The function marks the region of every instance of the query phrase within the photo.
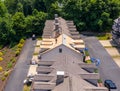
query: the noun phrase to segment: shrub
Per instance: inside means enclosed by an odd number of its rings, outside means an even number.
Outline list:
[[[19,48],[22,48],[23,46],[24,45],[20,43],[16,46]]]
[[[98,73],[98,69],[97,68],[93,70],[95,71],[93,72]]]
[[[21,51],[21,48],[17,48],[16,51]]]
[[[87,56],[89,56],[89,53],[86,49],[85,54]]]
[[[12,66],[12,62],[10,62],[7,64],[7,68],[11,68]]]
[[[24,44],[25,40],[23,39],[21,39],[19,43]]]
[[[84,62],[88,63],[92,63],[91,60],[87,60]]]
[[[0,73],[3,69],[0,65]]]
[[[3,76],[1,80],[3,81],[7,78],[4,77]]]
[[[4,72],[4,76],[7,77],[9,74],[9,72]]]
[[[4,48],[3,47],[3,45],[0,45],[0,49]]]
[[[0,57],[4,55],[2,54],[4,53],[0,52]]]
[[[15,58],[11,58],[10,62],[11,61],[13,63],[17,62],[16,61],[16,59]]]
[[[3,61],[3,59],[4,58],[0,57],[0,61]]]
[[[102,83],[102,80],[100,79],[98,79],[98,83]]]
[[[15,53],[17,57],[20,53],[20,52],[18,49]]]

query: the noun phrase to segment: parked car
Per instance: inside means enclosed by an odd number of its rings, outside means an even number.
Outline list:
[[[104,86],[108,88],[109,90],[110,91],[112,90],[110,89],[117,89],[116,84],[111,80],[105,80],[104,82]]]

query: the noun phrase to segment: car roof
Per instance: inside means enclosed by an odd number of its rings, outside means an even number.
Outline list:
[[[110,85],[110,87],[116,87],[115,82],[114,84],[112,80],[106,80],[104,81]]]
[[[111,80],[105,80],[105,82],[109,83],[113,83],[113,81]]]

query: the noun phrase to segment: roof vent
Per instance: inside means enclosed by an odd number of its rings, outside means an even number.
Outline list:
[[[59,53],[62,53],[62,48],[59,48]]]
[[[60,85],[59,84],[64,82],[64,71],[57,71],[57,76],[56,85]]]

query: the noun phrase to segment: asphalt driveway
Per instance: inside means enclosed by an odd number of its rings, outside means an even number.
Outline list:
[[[96,37],[88,37],[82,36],[83,40],[84,40],[86,45],[89,49],[90,54],[92,57],[99,58],[101,61],[101,65],[98,67],[100,75],[104,82],[105,79],[110,79],[114,81],[117,86],[118,90],[119,91],[120,91],[120,69],[117,64],[116,64],[112,58],[105,49],[100,43],[97,39]]]
[[[33,45],[37,42],[35,41],[30,40],[32,39],[27,39],[22,52],[21,53],[21,54],[16,64],[14,69],[9,78],[6,86],[4,91],[23,91],[23,80],[26,78],[29,67],[29,65],[28,65],[30,61],[32,58],[33,53],[34,49],[35,46]]]

